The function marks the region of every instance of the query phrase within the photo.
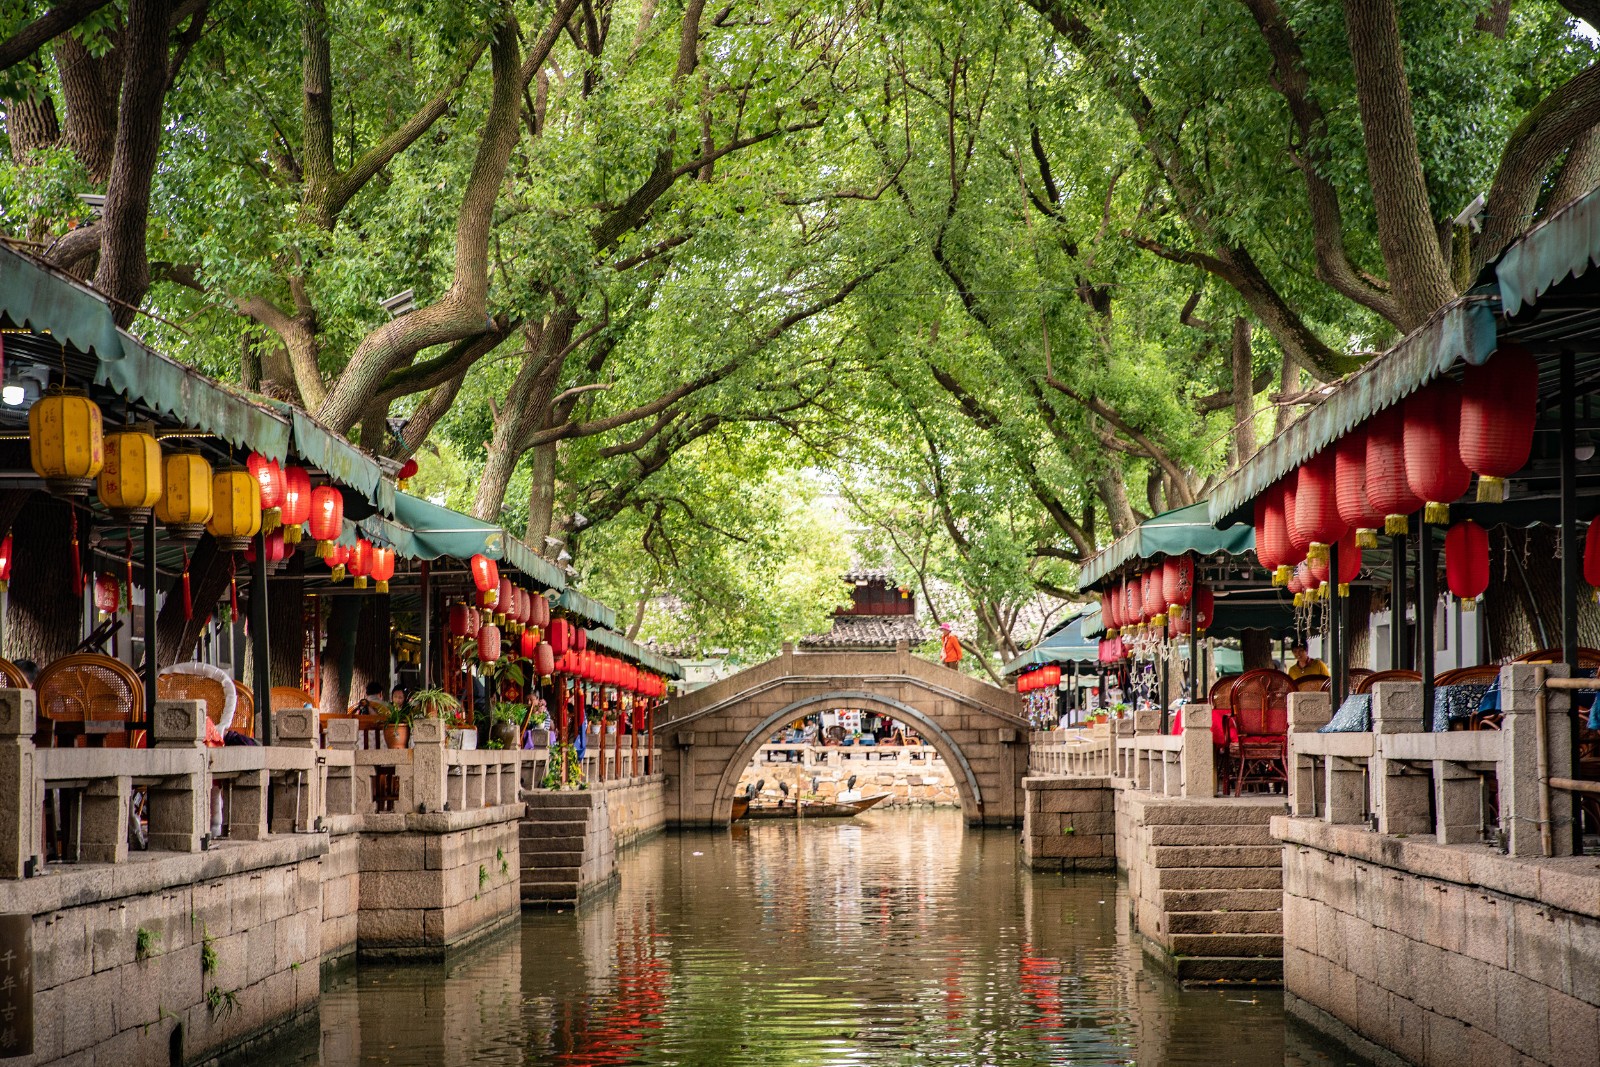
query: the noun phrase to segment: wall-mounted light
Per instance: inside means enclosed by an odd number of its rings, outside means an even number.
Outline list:
[[[387,311],[392,318],[396,318],[415,309],[414,294],[414,289],[408,289],[380,301],[380,305]]]
[[[1596,444],[1594,439],[1587,431],[1577,433],[1574,443],[1574,457],[1580,462],[1586,462],[1592,459],[1596,453]]]
[[[22,405],[26,399],[26,389],[20,385],[5,385],[0,391],[0,401],[6,405],[14,407]]]

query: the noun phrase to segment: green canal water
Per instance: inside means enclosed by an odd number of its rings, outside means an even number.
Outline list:
[[[1276,990],[1180,990],[1143,956],[1130,934],[1125,890],[1114,876],[1033,874],[1020,867],[1016,832],[966,830],[956,812],[881,812],[846,823],[764,824],[724,832],[662,835],[622,855],[620,891],[578,914],[527,914],[517,927],[476,946],[446,965],[348,968],[327,976],[319,1031],[254,1062],[293,1064],[673,1065],[677,1067],[862,1067],[1110,1064],[1285,1067],[1355,1063],[1352,1057],[1284,1016]]]

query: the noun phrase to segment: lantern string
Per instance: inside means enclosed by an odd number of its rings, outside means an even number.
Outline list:
[[[76,507],[69,505],[70,529],[70,560],[72,583],[75,595],[82,597],[84,590],[84,578],[81,563]]]
[[[183,563],[181,578],[183,615],[186,622],[191,621],[193,616],[189,562],[189,558],[186,547],[181,548]]]
[[[238,612],[238,592],[236,556],[230,553],[229,562],[230,608],[233,621],[237,622],[239,617]],[[248,633],[248,621],[246,625]]]

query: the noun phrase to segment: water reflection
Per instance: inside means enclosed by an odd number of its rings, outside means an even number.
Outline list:
[[[622,857],[622,891],[579,915],[528,915],[517,930],[482,946],[448,967],[361,968],[330,980],[322,1005],[321,1063],[415,1064],[701,1065],[1075,1065],[1084,1064],[1305,1065],[1349,1062],[1312,1034],[1286,1024],[1276,992],[1178,991],[1132,945],[1119,882],[1110,876],[1032,875],[1018,867],[1015,833],[966,831],[955,812],[887,813],[834,825],[760,825],[728,832],[663,836]]]

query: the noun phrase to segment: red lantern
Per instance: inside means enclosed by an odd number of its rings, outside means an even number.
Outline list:
[[[1586,531],[1583,562],[1584,581],[1590,586],[1600,590],[1600,518],[1589,524]],[[1596,598],[1600,598],[1599,591]]]
[[[1367,424],[1366,481],[1367,498],[1372,509],[1383,514],[1385,531],[1389,534],[1405,534],[1409,532],[1408,516],[1423,503],[1412,491],[1407,481],[1404,448],[1404,418],[1402,405],[1394,405],[1372,417]]]
[[[285,482],[283,469],[277,461],[269,459],[257,453],[251,453],[247,460],[247,469],[258,482],[261,490],[261,504],[263,511],[282,510]]]
[[[283,470],[283,489],[281,511],[281,521],[285,529],[285,541],[292,544],[298,543],[301,539],[303,525],[310,519],[312,511],[312,491],[309,473],[301,466],[286,466]]]
[[[408,481],[418,473],[419,467],[415,458],[408,458],[401,466],[397,474],[398,487],[403,491],[409,488]]]
[[[323,558],[331,571],[330,580],[337,582],[342,581],[346,574],[346,567],[351,555],[351,551],[349,547],[337,544],[331,544]]]
[[[333,545],[342,534],[344,513],[343,497],[339,490],[331,486],[323,485],[312,490],[309,526],[312,537],[317,542],[316,555],[323,558],[327,557]]]
[[[472,622],[476,619],[476,612],[464,602],[458,601],[450,605],[448,613],[448,631],[452,637],[458,639],[466,637],[471,633],[475,632]]]
[[[543,683],[548,684],[555,670],[555,655],[551,644],[547,641],[541,641],[537,643],[534,659],[536,672]]]
[[[1211,624],[1214,616],[1215,600],[1214,594],[1209,588],[1201,586],[1196,589],[1194,608],[1195,623],[1198,628],[1198,636],[1204,636],[1206,630]]]
[[[1152,568],[1144,573],[1141,578],[1143,603],[1142,614],[1144,620],[1159,625],[1164,625],[1165,621],[1166,602],[1164,592],[1163,568]]]
[[[1186,553],[1181,555],[1168,557],[1163,566],[1162,580],[1163,588],[1163,597],[1171,614],[1179,614],[1184,606],[1188,605],[1191,599],[1194,576],[1194,558]]]
[[[1449,503],[1464,495],[1471,486],[1472,473],[1461,459],[1460,439],[1461,387],[1454,379],[1440,378],[1405,400],[1403,434],[1406,478],[1411,491],[1425,501],[1424,523],[1441,524],[1449,521]]]
[[[486,624],[479,629],[477,635],[477,642],[480,663],[491,663],[497,661],[501,654],[501,635],[498,627],[492,624]]]
[[[359,538],[351,551],[347,567],[349,573],[354,579],[354,587],[359,589],[367,587],[367,576],[371,573],[373,560],[373,545],[364,538]]]
[[[1490,573],[1489,541],[1486,529],[1470,520],[1454,524],[1448,531],[1445,540],[1445,561],[1448,588],[1460,601],[1463,610],[1473,610],[1477,599],[1488,588]]]
[[[101,572],[96,578],[93,586],[95,607],[104,616],[117,614],[120,602],[119,588],[117,580],[111,572]]]
[[[558,618],[549,623],[549,640],[555,656],[564,656],[571,648],[571,625],[567,620]]]
[[[1338,442],[1335,451],[1335,476],[1337,509],[1340,517],[1348,527],[1356,530],[1355,544],[1359,547],[1377,547],[1376,530],[1384,524],[1384,514],[1369,503],[1366,486],[1367,454],[1367,431],[1363,428],[1349,433]]]
[[[588,648],[588,635],[586,629],[580,628],[574,628],[573,643],[573,647],[580,652],[586,652]]]
[[[525,630],[521,633],[519,643],[521,656],[524,658],[530,658],[533,656],[538,643],[534,638],[533,632],[529,630]]]
[[[480,594],[490,594],[487,602],[492,605],[498,594],[499,576],[497,563],[482,554],[476,554],[471,557],[469,565],[474,584]]]
[[[541,595],[533,595],[531,599],[531,610],[530,623],[542,630],[549,628],[551,620],[549,599]]]
[[[1255,517],[1256,553],[1259,565],[1271,574],[1273,584],[1280,585],[1288,581],[1290,548],[1280,486],[1274,485],[1255,500]]]
[[[1537,414],[1539,374],[1537,361],[1532,352],[1519,344],[1502,345],[1482,366],[1466,366],[1462,381],[1459,446],[1461,459],[1468,468],[1479,475],[1477,498],[1480,502],[1503,502],[1505,479],[1519,470],[1528,462]]]
[[[371,570],[370,575],[374,582],[376,592],[385,593],[389,592],[389,581],[394,575],[396,563],[395,549],[388,547],[373,547],[372,552]]]
[[[263,539],[266,550],[266,560],[270,568],[282,562],[289,553],[285,545],[286,538],[284,529],[279,527],[264,535]],[[245,549],[245,557],[248,562],[254,563],[257,558],[255,547],[255,541],[252,537]]]
[[[1297,509],[1297,477],[1291,476],[1281,481],[1283,508],[1289,544],[1288,563],[1292,566],[1296,566],[1307,558],[1311,542],[1308,533],[1299,521]]]
[[[1340,597],[1349,596],[1349,587],[1358,575],[1363,563],[1362,548],[1358,542],[1356,530],[1351,530],[1339,543],[1338,573],[1335,579]]]
[[[7,588],[11,576],[13,553],[13,539],[11,534],[7,534],[0,542],[0,592],[4,592]]]
[[[1327,559],[1327,546],[1337,542],[1343,535],[1349,524],[1339,514],[1337,495],[1336,450],[1328,447],[1301,467],[1297,475],[1295,497],[1295,517],[1301,533],[1308,540],[1308,559]]]
[[[504,622],[508,616],[513,595],[513,587],[509,577],[500,576],[496,587],[497,591],[493,602],[501,621]]]

